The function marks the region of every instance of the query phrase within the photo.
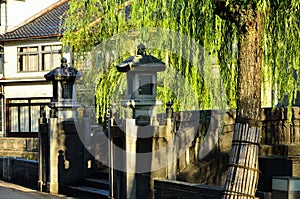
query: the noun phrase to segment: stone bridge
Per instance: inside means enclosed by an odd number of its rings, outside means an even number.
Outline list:
[[[262,126],[260,156],[261,173],[259,185],[259,190],[265,192],[270,192],[272,176],[277,175],[300,176],[300,107],[293,107],[291,110],[292,116],[289,121],[287,108],[266,108],[262,109]],[[227,166],[231,144],[232,137],[234,126],[235,114],[235,110],[227,110],[224,119],[223,129],[221,135],[209,156],[201,160],[199,159],[198,151],[202,141],[203,133],[208,126],[211,118],[211,111],[178,112],[174,114],[175,129],[180,133],[180,129],[189,126],[194,114],[201,117],[199,124],[197,135],[192,143],[185,152],[177,161],[177,173],[178,171],[177,179],[189,183],[205,184],[222,187],[224,182],[224,176],[226,176]],[[37,160],[38,141],[37,138],[0,138],[0,156],[9,156],[22,157],[26,159],[30,159]],[[156,192],[160,193],[162,187],[165,182],[158,182],[158,179],[156,185]],[[165,115],[158,115],[158,120],[162,125],[165,121]],[[167,181],[168,187],[172,183],[171,181]]]

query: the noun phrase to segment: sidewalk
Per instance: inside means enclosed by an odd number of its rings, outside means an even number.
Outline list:
[[[64,195],[53,195],[45,193],[39,192],[36,190],[31,189],[18,185],[2,181],[0,181],[0,199],[38,199],[42,198],[49,199],[62,199],[66,198],[71,199],[75,199],[75,198],[63,196]]]

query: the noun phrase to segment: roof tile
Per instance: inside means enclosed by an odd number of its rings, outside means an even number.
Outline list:
[[[64,1],[62,4],[55,7],[44,14],[35,18],[27,23],[10,32],[5,33],[0,39],[1,40],[16,40],[28,38],[47,37],[51,37],[60,35],[62,32],[60,29],[61,17],[69,8],[68,1]]]

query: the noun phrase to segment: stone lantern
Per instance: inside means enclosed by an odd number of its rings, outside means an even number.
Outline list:
[[[132,199],[147,198],[154,198],[155,191],[154,188],[154,178],[167,179],[176,179],[177,164],[176,159],[176,148],[173,117],[172,103],[167,103],[167,108],[166,121],[164,124],[157,121],[155,107],[162,104],[159,100],[156,100],[157,86],[157,76],[158,72],[166,71],[166,64],[151,55],[146,54],[146,50],[145,45],[139,44],[135,55],[128,58],[122,63],[116,66],[118,71],[126,73],[127,81],[127,85],[126,98],[121,101],[121,105],[125,107],[125,118],[117,121],[122,125],[118,126],[114,119],[115,108],[112,107],[108,130],[109,142],[110,194],[110,198]],[[157,166],[163,162],[168,164],[157,170]],[[124,172],[115,172],[118,170],[123,171],[124,168]]]
[[[154,57],[146,54],[146,49],[144,44],[139,44],[137,47],[137,51],[135,56],[132,56],[126,59],[124,62],[117,66],[117,70],[120,72],[126,72],[127,78],[127,92],[126,99],[121,102],[123,106],[127,107],[127,110],[131,108],[133,113],[126,116],[136,119],[136,124],[142,126],[150,124],[151,120],[153,106],[158,105],[156,98],[157,82],[157,72],[164,71],[166,67],[165,63]]]
[[[76,101],[76,93],[75,80],[82,77],[82,74],[74,68],[67,66],[67,59],[63,57],[61,60],[61,66],[54,69],[48,73],[44,76],[47,81],[52,81],[53,87],[53,98],[50,104],[51,109],[52,113],[52,116],[57,116],[58,118],[63,120],[76,117],[76,111],[71,111],[81,106]]]
[[[67,185],[71,184],[80,180],[84,177],[86,170],[87,154],[78,134],[77,129],[75,125],[75,121],[78,121],[77,114],[76,115],[77,109],[80,105],[76,100],[76,93],[75,80],[83,76],[80,72],[73,68],[67,66],[67,58],[62,58],[60,67],[55,68],[44,76],[46,80],[51,81],[53,85],[53,98],[49,106],[51,108],[50,113],[50,117],[46,119],[45,114],[41,114],[39,132],[39,189],[42,191],[46,191],[52,194],[57,194],[66,189]],[[85,127],[82,131],[89,133],[89,123],[85,120],[86,122],[81,124]]]

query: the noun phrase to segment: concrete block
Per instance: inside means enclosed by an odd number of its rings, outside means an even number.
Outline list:
[[[295,199],[300,198],[300,179],[299,177],[283,176],[274,176],[272,180],[272,199]]]

